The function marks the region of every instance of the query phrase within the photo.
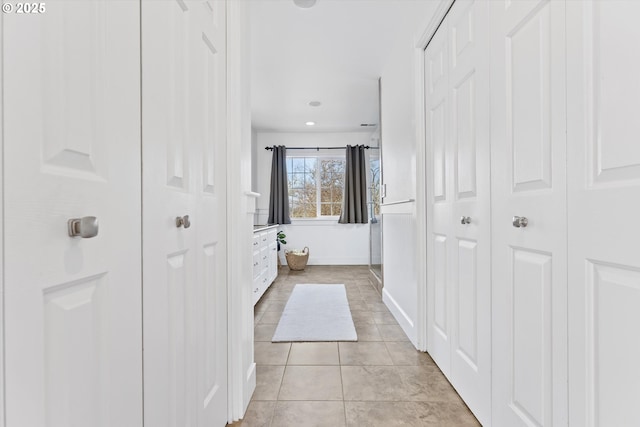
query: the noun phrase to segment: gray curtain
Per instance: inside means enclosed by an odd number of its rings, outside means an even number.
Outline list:
[[[269,210],[268,224],[290,224],[288,188],[286,162],[286,150],[285,146],[273,146],[270,193]]]
[[[366,167],[365,150],[364,146],[351,146],[347,145],[346,152],[346,163],[344,185],[342,209],[341,215],[338,222],[343,224],[350,223],[368,223],[366,181]]]

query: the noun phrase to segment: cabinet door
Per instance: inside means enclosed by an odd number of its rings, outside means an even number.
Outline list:
[[[638,249],[640,224],[637,219],[640,208],[640,122],[637,115],[640,110],[640,56],[637,51],[640,35],[637,19],[640,14],[640,3],[635,1],[595,1],[591,2],[568,2],[567,16],[568,58],[568,128],[569,290],[569,419],[572,426],[640,426],[640,414],[636,408],[640,398],[640,341],[637,336],[640,319],[640,255]]]
[[[140,90],[139,1],[52,1],[46,3],[46,13],[29,15],[9,14],[3,15],[4,193],[4,288],[6,420],[7,426],[142,426],[142,338],[140,140]],[[98,234],[92,238],[69,237],[67,227],[68,219],[95,216],[98,221]]]
[[[565,9],[564,1],[538,1],[490,2],[491,53],[492,217],[493,249],[492,254],[493,426],[559,426],[567,424],[567,334],[566,330],[567,284],[566,138]],[[514,222],[514,217],[527,218],[526,228],[523,220]]]

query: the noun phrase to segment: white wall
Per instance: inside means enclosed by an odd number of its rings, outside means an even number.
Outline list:
[[[386,186],[386,196],[382,203],[390,203],[414,198],[416,202],[382,207],[383,223],[383,272],[384,278],[383,299],[413,343],[417,346],[418,286],[427,286],[423,283],[418,283],[418,266],[426,262],[416,256],[418,252],[416,234],[418,227],[416,213],[417,203],[424,203],[424,195],[416,193],[416,142],[417,144],[415,65],[414,60],[416,39],[421,34],[437,8],[438,2],[415,2],[415,15],[407,19],[407,24],[413,28],[412,36],[402,41],[387,60],[381,76],[382,114],[381,127],[383,182]]]
[[[283,249],[310,247],[309,265],[367,265],[369,261],[369,224],[337,224],[337,220],[293,220],[292,224],[280,227],[287,236],[287,244]],[[257,160],[254,165],[254,174],[257,178],[257,192],[261,194],[257,202],[257,224],[266,224],[268,215],[271,160],[272,152],[263,149],[268,146],[281,145],[296,147],[322,147],[356,145],[371,145],[371,131],[361,132],[299,132],[295,133],[281,132],[263,132],[257,131]],[[340,151],[320,150],[320,153],[345,155]],[[295,151],[288,152],[304,154],[305,150]],[[280,253],[284,263],[284,251]]]

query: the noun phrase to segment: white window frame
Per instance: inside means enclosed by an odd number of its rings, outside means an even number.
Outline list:
[[[328,221],[335,222],[339,220],[339,215],[321,215],[321,178],[320,180],[321,168],[318,163],[316,170],[316,217],[295,217],[291,216],[292,223],[298,222],[302,223],[307,222],[319,221],[323,222]],[[329,153],[317,153],[309,154],[301,153],[299,154],[287,154],[286,159],[293,158],[315,158],[317,162],[320,162],[330,160],[339,160],[344,162],[346,168],[346,159],[344,154],[340,155]],[[291,171],[287,171],[288,177]]]

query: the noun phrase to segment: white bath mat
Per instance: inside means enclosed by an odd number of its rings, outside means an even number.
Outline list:
[[[350,310],[344,284],[296,284],[283,312],[273,337],[272,342],[357,341],[357,336]]]

